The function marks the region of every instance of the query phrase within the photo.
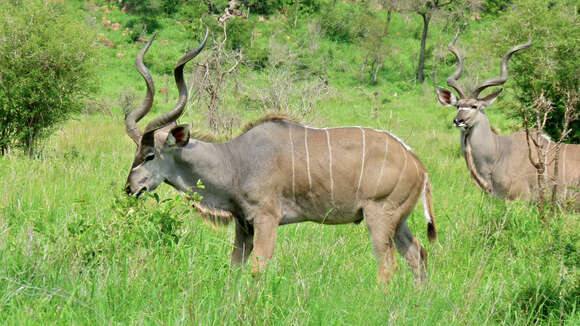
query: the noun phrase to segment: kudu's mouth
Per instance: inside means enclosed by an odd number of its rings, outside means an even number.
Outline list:
[[[471,127],[464,121],[466,120],[460,119],[454,119],[453,121],[453,125],[458,128],[464,131],[469,129]]]
[[[128,196],[136,196],[136,198],[140,198],[144,193],[148,191],[147,187],[145,186],[141,187],[138,191],[134,192],[132,190],[130,185],[127,185],[125,191]]]

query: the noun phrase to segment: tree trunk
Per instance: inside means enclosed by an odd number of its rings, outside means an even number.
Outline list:
[[[423,30],[421,40],[421,47],[420,51],[418,68],[417,73],[417,80],[419,83],[423,83],[424,79],[423,71],[424,69],[425,53],[426,41],[430,19],[431,17],[429,13],[420,13],[421,17],[422,15],[424,25],[423,26]]]
[[[362,83],[364,79],[364,72],[368,63],[368,58],[369,60],[370,55],[367,55],[365,58],[365,60],[361,66],[360,75],[360,82]]]
[[[388,32],[390,25],[392,9],[389,9],[387,13],[387,22],[385,28],[385,35],[384,33],[385,37],[388,33]]]
[[[376,61],[376,64],[377,62],[375,69],[372,80],[372,85],[376,85],[377,81],[378,72],[379,72],[381,65],[381,63],[378,58]]]

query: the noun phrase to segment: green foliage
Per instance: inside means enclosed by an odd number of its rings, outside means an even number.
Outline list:
[[[125,26],[129,29],[127,33],[128,41],[132,43],[136,42],[143,34],[147,33],[151,33],[157,30],[160,26],[159,22],[155,16],[140,16],[128,20]]]
[[[285,11],[290,9],[304,13],[313,13],[318,11],[320,7],[322,1],[318,0],[242,0],[241,2],[247,7],[251,9],[251,12],[262,14],[273,14],[280,10]]]
[[[361,35],[362,31],[362,26],[353,22],[359,22],[362,9],[362,6],[355,4],[345,4],[341,2],[334,5],[328,5],[325,9],[325,14],[320,16],[320,21],[326,35],[329,38],[336,41],[351,42]]]
[[[580,306],[580,283],[572,284],[559,284],[552,280],[535,280],[530,284],[523,287],[514,295],[514,305],[522,315],[531,317],[527,324],[545,323],[550,320],[565,320],[570,318]]]
[[[0,10],[0,86],[0,145],[3,153],[6,148],[12,146],[22,147],[32,156],[40,140],[51,132],[60,123],[66,120],[81,108],[82,100],[91,92],[96,69],[96,52],[98,48],[94,43],[95,36],[89,29],[65,14],[62,7],[38,0],[32,1],[5,3]]]
[[[244,63],[250,66],[254,69],[259,70],[264,69],[268,65],[269,59],[269,52],[267,49],[257,46],[252,47],[245,49]]]
[[[134,197],[128,197],[120,191],[114,198],[111,209],[112,213],[106,224],[96,224],[85,216],[81,216],[65,225],[73,245],[71,248],[79,258],[80,263],[87,265],[102,264],[104,259],[112,254],[125,255],[129,252],[141,248],[160,248],[177,245],[182,235],[181,225],[183,224],[183,217],[189,215],[192,209],[190,204],[183,195],[178,195],[172,198],[163,199],[157,194],[145,194],[142,199],[138,200]]]
[[[392,45],[387,45],[384,41],[387,35],[390,21],[385,22],[374,12],[370,11],[366,11],[359,17],[359,24],[361,27],[361,36],[358,43],[360,44],[365,56],[366,56],[365,62],[370,61],[368,70],[370,83],[375,85],[376,81],[377,75],[385,59],[392,50]],[[361,82],[364,77],[361,75]]]
[[[247,19],[236,18],[232,19],[229,19],[227,23],[227,43],[228,47],[235,50],[242,49],[250,47],[250,40],[252,36],[252,31],[254,28],[254,23]]]
[[[545,131],[555,139],[559,139],[560,135],[561,125],[566,103],[566,92],[572,90],[578,90],[580,86],[580,66],[578,62],[578,53],[580,53],[580,16],[576,10],[577,6],[571,2],[561,1],[547,2],[539,0],[517,0],[509,11],[500,18],[498,26],[502,31],[492,36],[497,45],[498,51],[505,51],[507,46],[518,42],[523,43],[530,35],[533,39],[532,47],[517,54],[518,58],[514,58],[510,64],[510,77],[514,82],[517,98],[523,105],[532,110],[536,97],[544,89],[545,95],[555,108]],[[573,132],[569,140],[573,143],[580,143],[580,121],[576,121],[571,126]],[[580,111],[579,105],[576,110]]]
[[[178,12],[179,8],[182,3],[182,0],[162,0],[161,7],[164,13],[170,15],[175,13]]]
[[[171,0],[124,0],[119,2],[119,6],[126,9],[129,12],[133,14],[145,16],[149,16],[154,15],[158,13],[162,7],[162,3],[171,2]]]
[[[184,19],[189,21],[193,23],[194,22],[202,17],[208,13],[209,9],[208,5],[201,1],[189,1],[185,3],[179,8],[179,12],[177,18],[180,19]]]
[[[224,9],[228,7],[229,0],[203,0],[204,3],[206,3],[210,11],[211,12],[215,14],[222,14],[224,13]],[[194,2],[199,0],[193,0]]]
[[[283,1],[279,0],[242,0],[245,6],[249,7],[253,12],[260,14],[272,14],[281,6]]]
[[[118,325],[145,324],[356,325],[362,322],[372,325],[577,325],[580,321],[578,312],[579,238],[579,213],[566,213],[544,222],[527,202],[501,202],[481,194],[471,180],[458,143],[458,131],[452,127],[453,112],[436,104],[431,85],[417,86],[412,78],[418,46],[414,35],[421,24],[418,15],[393,14],[388,36],[381,44],[387,51],[377,86],[360,85],[358,79],[365,38],[374,38],[372,31],[362,29],[347,41],[341,41],[306,24],[321,20],[327,9],[312,15],[288,13],[282,5],[281,15],[274,14],[261,21],[250,12],[254,33],[252,47],[241,38],[238,43],[246,58],[256,57],[270,60],[260,71],[242,68],[223,93],[223,105],[241,121],[253,120],[263,113],[264,103],[290,104],[292,109],[309,104],[308,84],[319,85],[327,69],[330,88],[313,88],[327,95],[305,118],[309,125],[324,127],[362,125],[389,131],[401,137],[425,163],[432,182],[439,243],[428,244],[421,204],[406,221],[428,252],[428,280],[421,289],[414,288],[412,274],[405,260],[397,254],[398,269],[390,286],[377,286],[374,254],[364,225],[321,226],[310,222],[279,227],[274,257],[264,276],[253,278],[248,267],[232,268],[229,263],[235,233],[232,226],[214,229],[197,217],[189,202],[168,185],[161,185],[155,193],[136,200],[121,193],[136,148],[124,131],[119,95],[127,87],[138,96],[131,105],[136,107],[146,92],[143,81],[134,68],[134,57],[143,46],[125,42],[127,36],[96,24],[91,26],[115,44],[98,50],[106,57],[100,73],[103,88],[97,93],[113,114],[84,115],[66,123],[46,142],[44,160],[32,160],[20,154],[0,157],[0,318],[3,325],[41,324]],[[186,48],[196,46],[208,25],[217,41],[221,30],[205,1],[185,1],[174,18],[159,13],[159,36],[145,59],[159,90],[165,86],[169,92],[168,104],[157,92],[152,113],[141,124],[172,107],[177,96],[170,69]],[[480,29],[499,35],[502,20],[491,15],[480,21],[472,21],[459,40],[459,50],[466,54],[466,72],[469,77],[474,51],[481,50],[497,60],[492,65],[486,60],[478,60],[495,76],[500,58],[512,44],[527,40],[527,34],[502,45],[472,35]],[[196,63],[209,58],[210,41],[204,51],[185,68],[193,100],[181,120],[197,128],[206,124],[205,112],[198,110],[199,81],[190,74]],[[438,71],[441,80],[453,72],[454,59],[445,48],[455,32],[445,32],[442,21],[432,20],[430,38],[439,40],[450,62]],[[505,132],[518,125],[501,111],[488,110],[491,122]],[[106,17],[121,24],[137,16],[114,9]],[[512,64],[527,58],[523,51],[512,58],[509,83],[513,82]],[[336,2],[337,6],[359,10],[361,3]],[[374,20],[384,21],[384,12],[370,13]],[[82,11],[82,15],[97,16],[104,10]],[[366,21],[360,11],[352,25]]]
[[[507,10],[509,6],[512,2],[512,0],[486,0],[483,7],[483,12],[484,14],[493,15],[498,15],[503,12]]]

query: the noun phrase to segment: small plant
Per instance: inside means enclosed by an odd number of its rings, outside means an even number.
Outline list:
[[[188,198],[184,195],[178,194],[173,197],[163,199],[156,193],[145,193],[142,198],[128,197],[120,192],[113,199],[111,208],[113,213],[105,223],[99,224],[89,218],[83,216],[67,224],[67,230],[72,240],[72,247],[80,261],[83,265],[98,264],[111,255],[132,251],[138,248],[169,247],[178,244],[183,235],[182,225],[185,218],[193,213],[190,200],[202,200],[200,196],[196,194]]]

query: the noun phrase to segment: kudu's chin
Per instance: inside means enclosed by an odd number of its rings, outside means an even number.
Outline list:
[[[461,122],[463,123],[458,123],[454,122],[453,125],[457,128],[458,128],[463,131],[466,131],[470,129],[470,125],[469,127],[466,123]]]
[[[135,192],[133,191],[132,190],[130,185],[127,185],[125,191],[128,196],[135,196],[136,198],[140,198],[142,195],[148,191],[148,189],[146,186],[142,187],[136,191]]]

